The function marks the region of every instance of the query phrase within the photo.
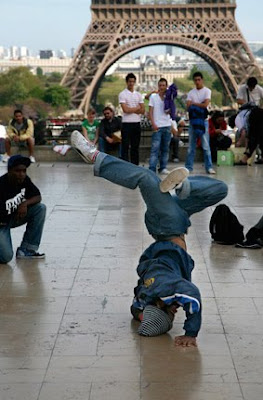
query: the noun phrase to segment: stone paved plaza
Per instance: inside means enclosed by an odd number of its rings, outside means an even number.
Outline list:
[[[41,248],[46,254],[46,260],[32,261],[13,260],[7,265],[0,265],[0,319],[0,400],[241,400],[262,400],[263,393],[263,250],[246,250],[212,243],[208,227],[213,207],[194,216],[187,240],[188,250],[196,262],[193,278],[203,296],[203,323],[198,341],[198,349],[174,348],[173,337],[183,333],[184,312],[180,310],[176,316],[173,329],[168,334],[154,338],[143,338],[136,335],[137,323],[132,320],[129,310],[136,281],[136,266],[140,254],[152,241],[145,228],[143,220],[145,207],[138,190],[132,191],[93,177],[92,166],[81,163],[43,163],[30,166],[29,175],[41,190],[48,212]],[[247,230],[260,219],[263,212],[263,165],[248,167],[217,167],[217,177],[229,184],[229,194],[226,200]],[[24,228],[18,228],[13,231],[14,248],[19,245]],[[201,164],[196,164],[195,173],[205,173]],[[5,173],[6,166],[0,165],[0,174]]]

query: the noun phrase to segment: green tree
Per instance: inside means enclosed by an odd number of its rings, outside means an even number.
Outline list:
[[[117,76],[112,75],[110,76],[105,76],[102,81],[101,85],[98,91],[97,98],[97,102],[99,106],[103,106],[107,103],[112,103],[115,107],[119,104],[118,100],[118,96],[121,91],[126,87],[124,79]]]
[[[28,68],[24,67],[20,67],[14,68],[6,72],[0,74],[0,105],[11,105],[18,102],[23,102],[29,95],[32,90],[43,87],[41,80],[36,76],[32,74]]]
[[[43,69],[41,67],[37,67],[36,72],[36,73],[38,77],[42,77],[43,75]]]
[[[46,90],[43,97],[45,102],[50,103],[53,107],[57,107],[61,106],[67,108],[69,107],[70,103],[70,96],[69,89],[59,85],[53,85],[46,89]]]

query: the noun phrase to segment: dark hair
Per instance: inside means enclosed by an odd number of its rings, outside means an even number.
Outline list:
[[[23,114],[22,110],[18,109],[17,108],[14,112],[14,116],[15,115],[19,113],[21,113],[23,116]]]
[[[233,114],[235,115],[231,115],[228,120],[228,124],[233,130],[235,127],[235,120],[238,114]]]
[[[112,112],[113,112],[112,108],[108,106],[106,106],[105,108],[104,106],[103,113],[107,110],[111,111]]]
[[[125,77],[127,83],[129,79],[135,79],[136,82],[136,77],[133,73],[129,73],[126,77],[126,79]]]
[[[223,111],[218,110],[214,111],[211,117],[211,118],[213,122],[214,124],[218,118],[222,118],[223,117],[224,119],[224,113],[222,112]]]
[[[165,82],[168,87],[168,81],[164,78],[160,78],[158,82],[158,84],[161,82]]]
[[[203,79],[203,74],[200,72],[198,71],[193,74],[193,79],[197,78],[195,77],[201,77],[199,78]]]
[[[253,88],[258,84],[258,82],[256,78],[255,77],[251,77],[249,78],[248,78],[247,82],[247,86]]]

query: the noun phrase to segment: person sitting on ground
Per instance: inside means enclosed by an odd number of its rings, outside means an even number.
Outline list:
[[[220,150],[226,150],[231,146],[232,142],[231,138],[229,136],[225,136],[222,132],[227,130],[227,126],[226,121],[225,121],[223,112],[219,111],[215,111],[209,119],[209,124],[210,146],[212,158],[212,161],[216,162],[217,158],[217,151]]]
[[[258,107],[254,107],[244,116],[245,122],[242,123],[246,125],[247,143],[246,149],[244,155],[241,161],[236,164],[239,165],[247,165],[248,158],[251,158],[255,150],[259,147],[262,156],[263,152],[263,133],[261,129],[263,118],[263,109]],[[259,164],[263,164],[262,157],[256,162]],[[237,121],[240,114],[240,112],[235,119],[235,124],[238,125]],[[241,112],[246,111],[245,109]]]
[[[11,155],[11,147],[12,141],[18,145],[22,143],[26,143],[28,147],[29,153],[29,157],[32,164],[36,161],[34,155],[34,129],[33,122],[29,119],[25,118],[21,110],[18,109],[14,111],[14,117],[9,123],[7,130],[7,136],[5,141],[6,153],[3,158],[3,162],[7,162]]]
[[[175,121],[172,121],[171,130],[171,134],[172,132],[170,147],[172,151],[172,156],[171,154],[172,161],[177,164],[180,160],[179,159],[179,147],[184,145],[184,143],[180,140],[180,136],[183,131],[185,126],[185,120],[179,117],[176,117]]]
[[[255,249],[259,249],[263,247],[263,216],[262,216],[258,223],[255,225],[247,232],[246,236],[246,240],[241,243],[236,244],[236,247],[241,248]]]
[[[0,263],[7,263],[13,258],[13,250],[11,236],[11,229],[22,225],[26,224],[26,229],[21,244],[16,253],[16,258],[21,259],[43,259],[45,255],[37,252],[41,240],[43,228],[45,220],[46,209],[45,205],[41,202],[41,195],[38,188],[33,184],[31,180],[27,175],[27,169],[31,163],[29,158],[18,155],[14,155],[9,158],[8,163],[8,172],[0,177]]]
[[[87,118],[85,118],[82,124],[82,132],[85,138],[93,144],[96,145],[98,141],[99,135],[99,125],[100,125],[99,121],[95,119],[96,115],[95,109],[89,109],[87,113]]]
[[[140,323],[138,334],[145,336],[156,336],[168,332],[172,327],[174,316],[178,307],[182,306],[186,314],[186,320],[184,325],[185,335],[176,337],[175,345],[187,347],[196,346],[196,340],[201,324],[201,297],[198,289],[191,281],[191,273],[194,267],[194,262],[186,250],[185,235],[191,223],[189,217],[193,214],[221,201],[227,195],[227,185],[221,181],[204,176],[192,176],[188,178],[189,172],[186,168],[176,168],[162,181],[153,171],[121,160],[98,151],[95,147],[90,145],[78,131],[74,131],[71,136],[71,144],[82,156],[89,163],[94,163],[94,175],[100,177],[129,189],[139,188],[146,205],[145,221],[148,231],[155,240],[144,252],[140,258],[137,270],[140,279],[134,291],[135,296],[131,309],[132,314]],[[177,194],[169,194],[174,188]]]
[[[122,125],[121,120],[119,117],[114,116],[114,112],[112,108],[108,106],[106,106],[103,111],[104,117],[101,121],[99,128],[99,150],[106,153],[110,150],[118,150],[119,156],[121,151],[120,147],[121,139],[121,133],[120,135]]]

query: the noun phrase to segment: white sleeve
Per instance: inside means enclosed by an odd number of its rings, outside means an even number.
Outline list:
[[[125,104],[126,102],[125,94],[122,92],[119,94],[119,104]]]
[[[173,127],[176,131],[178,127],[177,126],[177,122],[174,120],[170,120],[172,128]]]
[[[189,93],[188,91],[187,97],[187,101],[193,101],[192,94],[192,89]]]
[[[154,107],[154,95],[152,94],[149,99],[149,106]]]
[[[144,104],[144,101],[141,94],[139,93],[138,92],[139,96],[139,104]]]
[[[240,86],[238,90],[237,97],[237,99],[242,100],[246,100],[244,99],[243,90],[243,86]]]
[[[208,88],[207,88],[206,93],[205,97],[206,96],[205,100],[211,100],[211,90]]]

